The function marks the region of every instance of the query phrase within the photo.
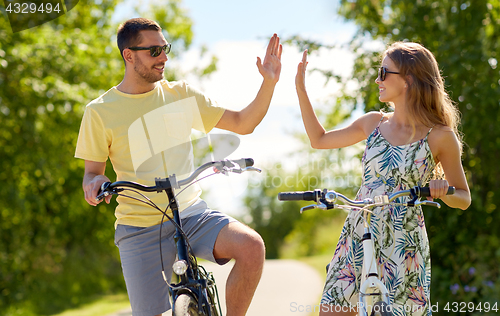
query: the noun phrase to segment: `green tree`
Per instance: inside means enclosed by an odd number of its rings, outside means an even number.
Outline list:
[[[113,243],[115,218],[111,207],[101,206],[92,209],[83,199],[81,185],[83,173],[83,162],[73,157],[82,114],[87,103],[121,81],[125,69],[115,42],[117,25],[111,24],[111,18],[118,0],[91,1],[80,0],[78,5],[64,15],[48,23],[22,32],[12,33],[4,8],[0,14],[0,181],[2,185],[0,192],[0,314],[9,315],[20,314],[24,315],[53,313],[67,307],[80,304],[94,295],[124,288],[117,250]],[[188,48],[192,40],[191,21],[178,0],[171,0],[147,14],[163,26],[165,35],[174,46],[173,57]],[[176,79],[176,69],[169,69],[165,76],[171,80]]]

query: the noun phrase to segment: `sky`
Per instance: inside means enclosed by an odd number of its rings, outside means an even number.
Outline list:
[[[262,82],[262,78],[257,69],[256,62],[258,55],[263,60],[268,40],[275,32],[282,38],[298,35],[330,45],[346,43],[352,38],[356,29],[354,25],[346,22],[336,14],[338,2],[334,0],[258,0],[246,1],[224,0],[183,0],[182,5],[187,11],[193,22],[194,39],[190,49],[181,56],[166,63],[186,71],[200,64],[200,50],[203,45],[218,58],[217,71],[208,78],[201,79],[187,73],[185,79],[226,108],[240,111],[254,99]],[[251,135],[240,136],[240,146],[227,158],[237,158],[248,157],[254,158],[256,167],[263,169],[263,174],[247,173],[242,175],[218,176],[203,181],[199,184],[210,193],[204,196],[210,207],[235,215],[243,214],[242,201],[250,179],[253,183],[264,177],[264,173],[277,162],[281,162],[293,169],[300,162],[289,159],[290,154],[305,146],[293,134],[306,132],[300,117],[300,111],[294,83],[295,73],[302,54],[297,48],[285,45],[283,49],[281,74],[267,115]],[[318,68],[332,70],[345,75],[349,74],[353,65],[353,55],[348,51],[339,49],[334,51],[322,50],[309,56],[308,69]],[[307,73],[306,84],[313,106],[321,108],[339,88],[333,83],[325,84],[324,78],[316,73]],[[117,21],[135,17],[124,5],[117,9]]]

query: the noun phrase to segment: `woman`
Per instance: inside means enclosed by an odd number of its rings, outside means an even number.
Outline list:
[[[379,87],[379,101],[390,103],[393,113],[372,112],[367,113],[345,128],[325,131],[314,112],[305,89],[305,73],[307,62],[307,50],[298,66],[296,85],[303,121],[312,147],[318,149],[331,149],[349,146],[366,139],[367,143],[363,158],[363,182],[356,199],[362,199],[409,188],[416,185],[429,185],[432,198],[440,199],[450,207],[465,209],[470,205],[470,193],[461,162],[461,142],[457,129],[459,114],[444,89],[444,84],[436,61],[432,53],[419,44],[398,42],[391,45],[383,55],[382,64],[375,82]],[[394,315],[406,315],[405,308],[416,312],[411,315],[430,315],[430,256],[428,240],[421,208],[389,206],[375,209],[375,214],[387,222],[394,235],[383,225],[384,221],[374,221],[375,248],[380,250],[379,261],[381,276],[390,293],[391,305]],[[355,309],[334,308],[342,306],[357,306],[362,264],[360,240],[363,233],[361,219],[355,220],[355,213],[350,213],[345,222],[328,274],[321,302],[321,315],[356,315]],[[448,186],[453,186],[457,189],[455,195],[446,195]]]

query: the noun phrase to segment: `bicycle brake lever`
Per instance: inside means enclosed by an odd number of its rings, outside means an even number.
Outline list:
[[[300,210],[301,215],[304,211],[305,211],[317,208],[317,205],[311,205],[303,207]]]
[[[261,171],[260,169],[253,167],[247,167],[243,169],[230,169],[228,170],[234,173],[240,174],[246,171],[255,171],[260,173]]]
[[[427,200],[425,201],[420,201],[416,203],[415,202],[415,206],[423,205],[430,206],[434,207],[441,208],[441,205],[437,202]]]
[[[304,211],[315,209],[318,208],[323,210],[327,210],[327,206],[325,204],[321,203],[319,204],[312,205],[306,206],[301,208],[300,211],[301,215]]]
[[[115,188],[111,191],[108,191],[102,192],[95,198],[96,202],[97,202],[103,199],[108,196],[113,195],[118,195],[118,193],[123,191],[126,189],[122,188]]]
[[[242,170],[243,171],[254,171],[260,173],[262,172],[262,170],[258,168],[252,167],[247,167]]]
[[[112,184],[109,182],[103,182],[101,185],[101,186],[95,199],[96,202],[98,202],[104,198],[110,195],[111,193],[105,190]]]

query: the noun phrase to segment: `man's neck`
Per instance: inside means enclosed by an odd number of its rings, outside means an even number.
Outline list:
[[[117,85],[117,89],[121,92],[129,94],[141,94],[146,93],[155,89],[156,85],[156,82],[152,83],[140,82],[140,80],[132,80],[132,79],[125,76],[121,83]]]

